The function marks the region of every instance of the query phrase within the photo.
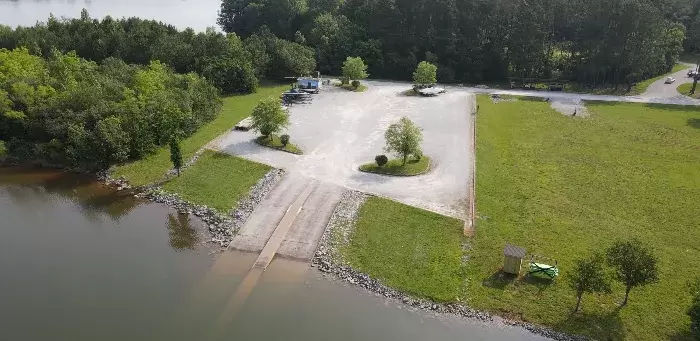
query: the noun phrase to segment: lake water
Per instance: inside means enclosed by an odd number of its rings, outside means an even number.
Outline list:
[[[205,237],[199,222],[161,205],[137,200],[127,193],[116,193],[85,177],[46,170],[0,168],[0,326],[0,340],[319,340],[536,340],[541,339],[518,328],[486,324],[411,310],[335,280],[328,279],[305,263],[276,258],[255,286],[245,287],[251,292],[243,302],[235,300],[242,282],[255,259],[255,255],[235,252],[217,253],[200,243]]]
[[[217,14],[220,4],[220,0],[0,0],[0,24],[12,26],[32,26],[38,21],[45,22],[51,13],[55,16],[72,18],[79,17],[82,9],[87,9],[91,17],[100,18],[109,15],[116,18],[137,16],[143,18],[159,20],[182,29],[190,27],[198,31],[203,31],[208,27],[218,27],[216,23]]]

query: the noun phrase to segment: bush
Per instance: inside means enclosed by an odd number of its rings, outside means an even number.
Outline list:
[[[381,167],[388,163],[388,159],[387,156],[383,155],[377,155],[375,158],[375,160],[378,166]]]
[[[348,77],[341,77],[341,84],[346,85],[350,83],[350,81]]]
[[[283,146],[287,146],[288,142],[289,144],[290,136],[287,134],[285,134],[280,136],[280,142],[281,142]]]
[[[351,84],[354,88],[358,88],[360,85],[360,81],[356,80],[353,80],[351,83]]]

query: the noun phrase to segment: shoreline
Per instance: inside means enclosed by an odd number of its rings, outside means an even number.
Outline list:
[[[134,196],[170,207],[182,214],[191,214],[202,220],[210,236],[210,240],[204,242],[218,245],[221,252],[228,247],[234,237],[258,205],[281,179],[285,172],[281,169],[273,168],[254,184],[250,189],[247,195],[240,200],[229,212],[223,213],[206,205],[200,205],[184,199],[177,193],[171,193],[164,190],[157,184],[143,186],[132,188],[126,179],[122,178],[115,179],[110,176],[108,171],[98,173],[97,177],[100,182],[108,186],[115,187],[119,191],[133,188]],[[188,166],[195,163],[196,159],[188,161]]]
[[[483,311],[473,309],[461,303],[443,303],[416,297],[385,285],[378,280],[347,265],[339,251],[339,247],[350,240],[354,229],[358,211],[364,201],[372,195],[352,190],[347,190],[343,194],[330,219],[311,262],[311,267],[318,269],[324,277],[348,283],[398,304],[429,313],[448,314],[461,318],[475,320],[486,323],[499,323],[524,329],[537,335],[560,341],[579,341],[590,340],[590,338],[557,331],[550,328],[522,321],[513,320]]]

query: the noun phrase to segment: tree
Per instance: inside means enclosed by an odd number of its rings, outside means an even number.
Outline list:
[[[413,123],[410,119],[403,117],[396,123],[390,125],[385,134],[386,144],[385,150],[388,152],[392,152],[403,158],[403,165],[405,165],[408,157],[411,155],[422,154],[421,149],[421,143],[423,138],[421,129]]]
[[[437,83],[437,66],[426,61],[421,61],[418,65],[413,75],[413,80],[414,84],[419,86],[430,85]]]
[[[357,80],[364,79],[368,77],[367,71],[367,67],[361,57],[347,57],[342,67],[342,73],[343,77],[349,80]]]
[[[700,278],[692,285],[691,292],[692,297],[693,295],[693,300],[690,307],[686,313],[690,316],[691,322],[691,331],[694,333],[697,340],[700,340]]]
[[[576,261],[570,276],[568,278],[570,287],[576,292],[577,298],[577,302],[574,311],[576,313],[579,309],[583,293],[610,292],[610,284],[603,267],[604,261],[603,257],[597,253],[588,258],[580,259]]]
[[[287,110],[283,109],[279,100],[271,97],[261,101],[254,109],[251,115],[252,121],[253,121],[252,128],[260,133],[263,137],[269,137],[273,134],[280,131],[289,125],[289,114]]]
[[[606,250],[607,260],[608,264],[615,269],[615,278],[625,285],[625,298],[621,305],[623,306],[627,304],[629,293],[631,289],[635,287],[652,283],[658,281],[657,259],[649,249],[636,239],[628,241],[617,241]]]
[[[180,176],[180,170],[183,165],[183,161],[180,143],[177,138],[173,137],[170,141],[169,145],[170,149],[170,158],[172,163],[174,167],[177,171],[178,176]]]

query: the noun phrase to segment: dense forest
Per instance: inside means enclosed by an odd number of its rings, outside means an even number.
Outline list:
[[[204,123],[214,118],[221,107],[218,90],[208,81],[194,73],[177,74],[158,61],[150,62],[148,66],[134,66],[112,57],[105,58],[100,64],[80,58],[73,53],[64,54],[55,50],[43,58],[32,54],[25,47],[12,50],[0,49],[0,140],[4,141],[12,157],[24,160],[41,160],[48,163],[90,170],[104,169],[110,165],[143,156],[174,138],[184,137],[194,132]]]
[[[58,19],[52,16],[45,22],[29,27],[12,28],[0,25],[0,48],[12,49],[25,46],[33,55],[48,56],[55,50],[65,53],[73,51],[80,57],[92,61],[100,62],[108,58],[116,58],[130,64],[148,65],[153,59],[169,65],[177,73],[195,72],[211,81],[223,93],[250,93],[256,90],[259,78],[296,75],[312,72],[316,67],[313,49],[296,43],[278,38],[265,30],[243,41],[235,34],[223,34],[210,29],[205,32],[195,33],[192,29],[178,30],[172,26],[156,21],[131,18],[116,20],[108,16],[101,20],[91,18],[84,9],[78,19]]]
[[[507,77],[558,78],[592,85],[609,84],[631,84],[642,79],[670,70],[683,50],[686,32],[691,36],[685,43],[689,51],[700,48],[698,37],[700,22],[697,0],[292,0],[223,0],[219,16],[219,25],[227,32],[234,32],[244,38],[262,31],[269,31],[281,38],[309,45],[314,48],[320,72],[336,73],[346,56],[360,56],[368,63],[370,74],[376,77],[406,79],[419,61],[426,60],[439,65],[439,81],[477,82],[488,80],[502,80]]]

